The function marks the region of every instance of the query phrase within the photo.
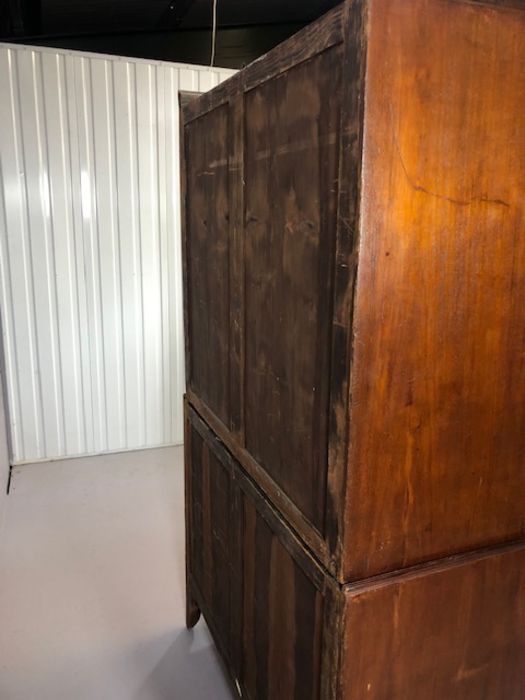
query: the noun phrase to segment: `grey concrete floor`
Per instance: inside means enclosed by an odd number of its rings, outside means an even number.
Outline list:
[[[161,449],[31,465],[15,469],[0,536],[0,700],[230,700],[232,696],[206,627],[202,620],[192,632],[184,628],[184,548],[182,448]]]

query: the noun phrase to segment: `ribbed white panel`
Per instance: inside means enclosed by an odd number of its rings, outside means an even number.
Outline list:
[[[184,377],[181,285],[178,90],[206,91],[231,75],[233,71],[0,44],[0,297],[13,463],[178,443],[182,442],[182,400]]]

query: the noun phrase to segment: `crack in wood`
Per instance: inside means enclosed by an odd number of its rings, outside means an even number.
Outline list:
[[[394,143],[399,159],[400,163],[406,178],[411,187],[416,191],[421,192],[435,198],[452,203],[458,206],[468,206],[477,202],[487,204],[491,204],[510,208],[509,203],[501,199],[495,198],[491,198],[484,196],[475,196],[468,199],[460,199],[432,191],[415,182],[409,173],[403,158],[397,137],[394,131],[393,137]]]

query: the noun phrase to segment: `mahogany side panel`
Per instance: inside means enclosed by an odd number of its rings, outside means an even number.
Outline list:
[[[350,458],[348,471],[343,580],[352,580],[455,553],[519,539],[525,535],[525,303],[525,238],[524,231],[525,133],[522,126],[525,109],[525,11],[444,0],[371,0],[367,61],[362,216],[354,324]]]
[[[448,563],[440,568],[416,572],[370,584],[368,588],[345,591],[345,626],[341,666],[341,700],[475,700],[522,700],[525,696],[525,544],[470,560]]]

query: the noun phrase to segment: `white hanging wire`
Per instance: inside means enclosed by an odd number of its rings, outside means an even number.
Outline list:
[[[210,66],[212,67],[214,66],[216,50],[217,25],[217,10],[218,0],[213,0],[213,12],[212,33],[211,56]]]

